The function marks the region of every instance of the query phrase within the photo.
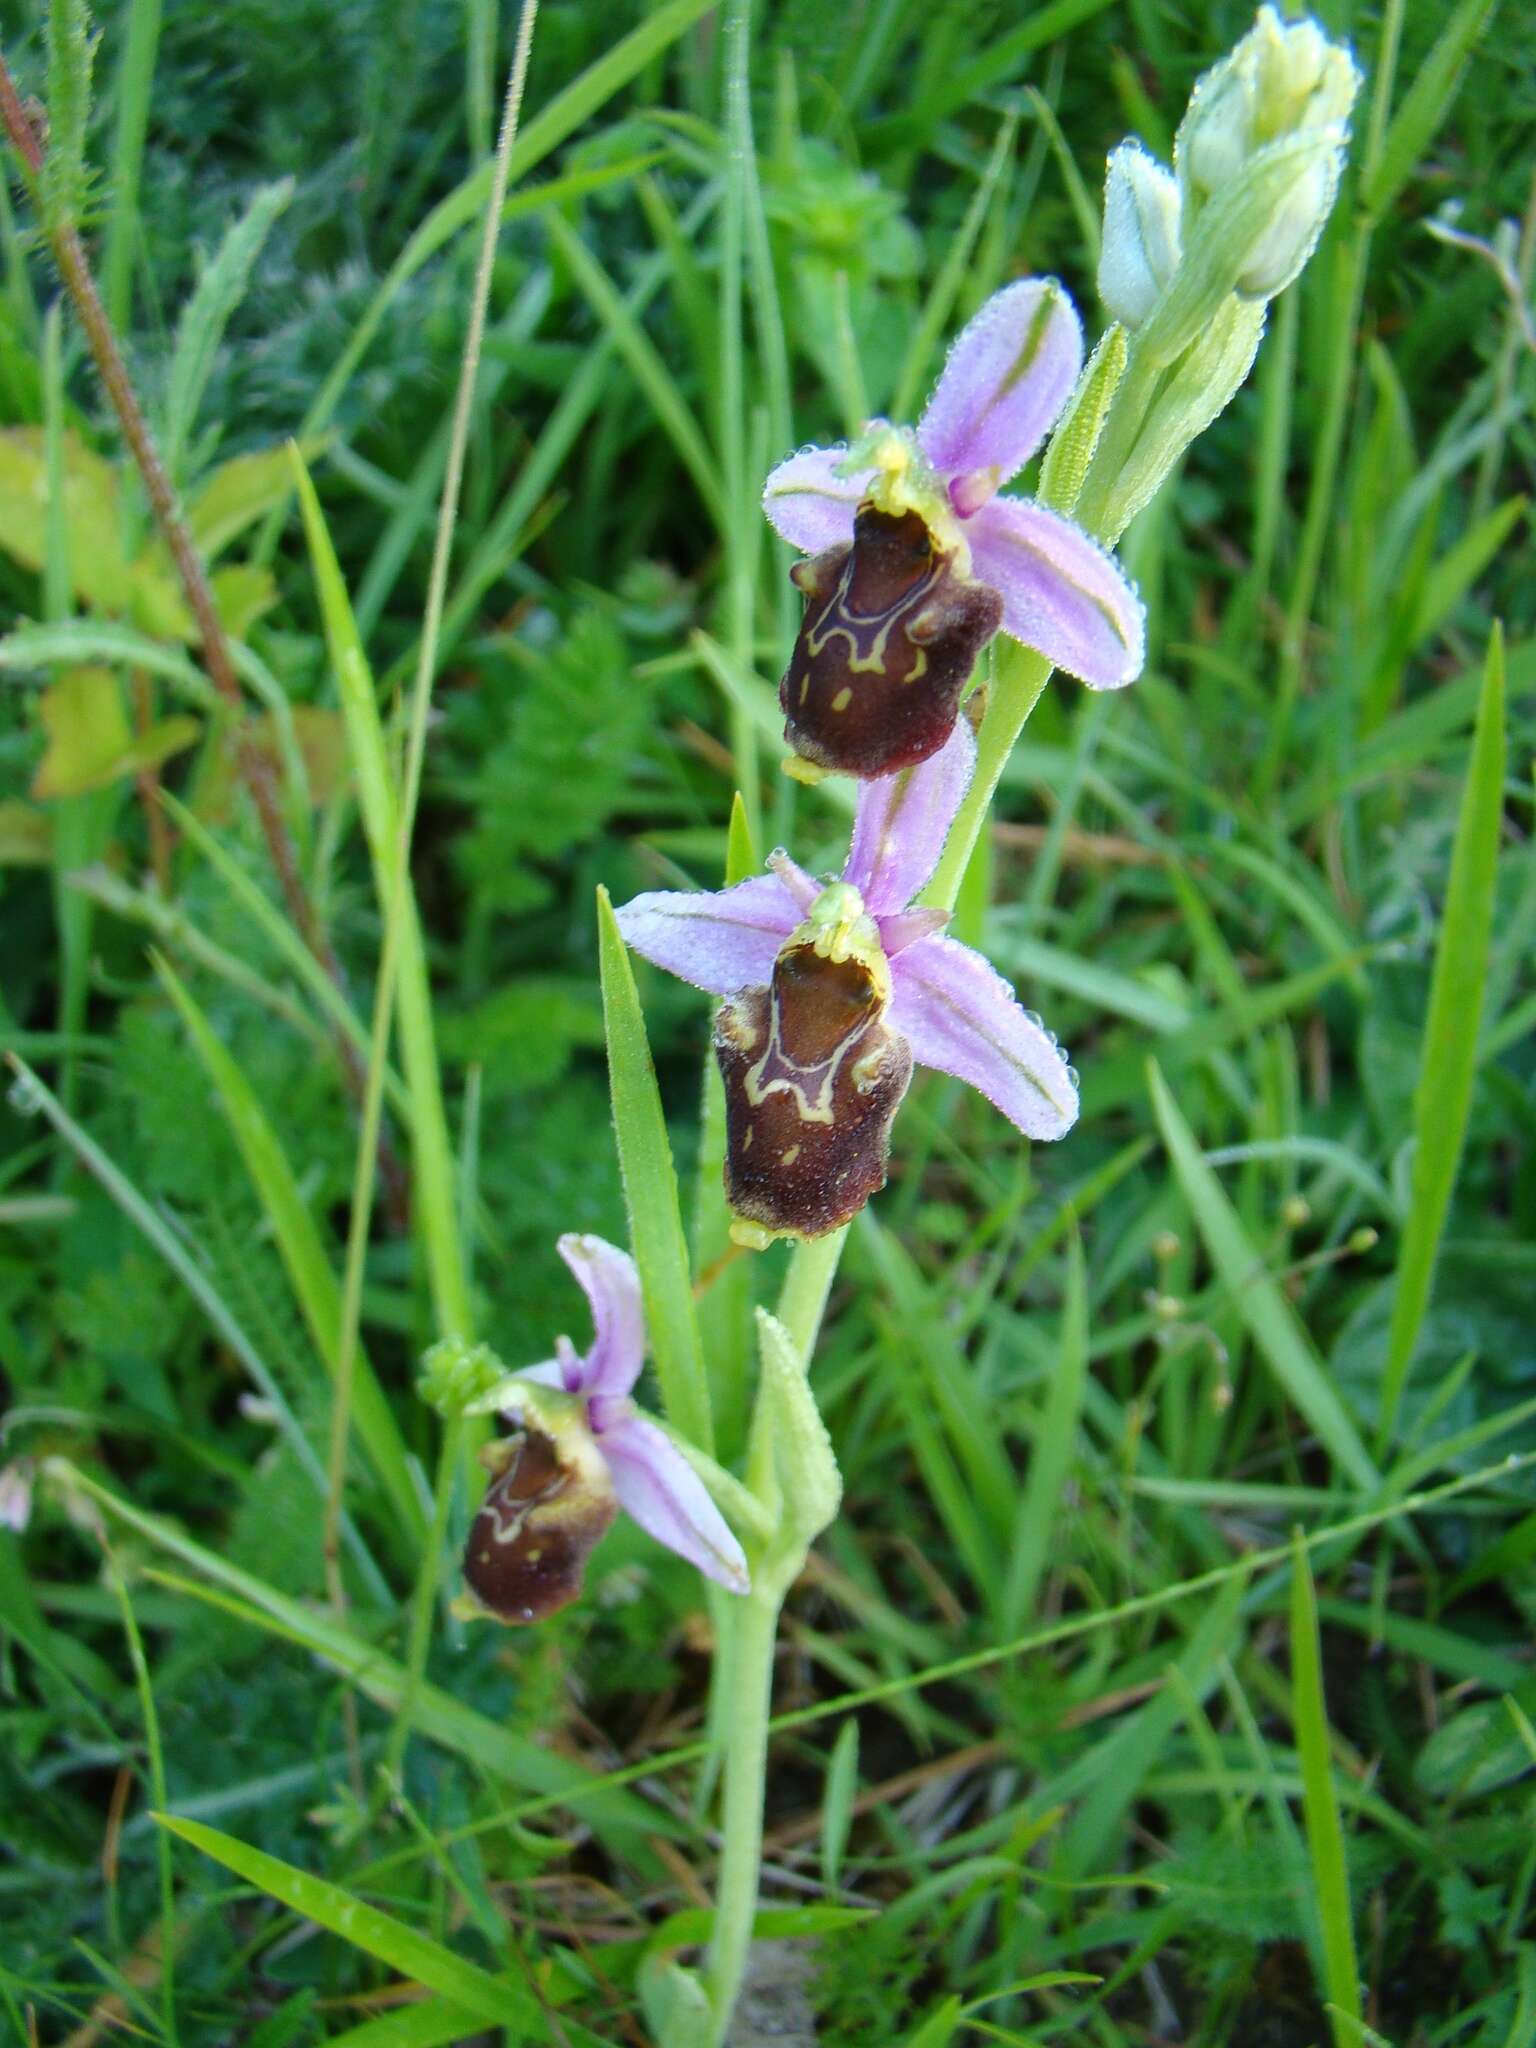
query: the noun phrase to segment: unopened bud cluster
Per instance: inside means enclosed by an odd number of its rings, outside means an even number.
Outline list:
[[[1288,24],[1267,4],[1238,46],[1197,83],[1175,139],[1171,169],[1133,140],[1114,149],[1108,160],[1097,288],[1115,323],[1094,361],[1114,375],[1082,379],[1056,435],[1093,451],[1072,500],[1075,517],[1103,540],[1113,542],[1158,490],[1185,449],[1225,408],[1249,372],[1261,339],[1267,302],[1295,278],[1316,245],[1335,200],[1348,143],[1348,119],[1361,82],[1351,55],[1309,18]]]
[[[1334,201],[1348,139],[1348,121],[1360,76],[1347,49],[1330,42],[1312,19],[1287,24],[1266,4],[1243,42],[1197,83],[1175,142],[1175,169],[1169,172],[1134,141],[1121,146],[1108,159],[1099,290],[1107,310],[1131,330],[1144,326],[1190,254],[1189,270],[1201,269],[1204,294],[1217,300],[1232,291],[1256,300],[1269,300],[1293,280],[1314,247]],[[1195,265],[1195,254],[1216,259]]]

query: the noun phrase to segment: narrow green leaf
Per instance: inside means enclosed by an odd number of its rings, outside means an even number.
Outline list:
[[[50,232],[74,224],[85,208],[88,181],[85,152],[92,99],[92,70],[99,34],[91,30],[89,11],[83,0],[50,0],[46,24],[48,137],[42,177],[45,220]]]
[[[1388,127],[1380,156],[1361,193],[1364,210],[1373,219],[1381,218],[1428,147],[1449,110],[1459,84],[1462,68],[1480,31],[1491,14],[1497,0],[1462,0],[1431,50]]]
[[[473,1318],[458,1226],[457,1180],[444,1105],[424,944],[413,890],[407,873],[395,902],[398,806],[372,677],[321,507],[296,444],[290,453],[312,560],[330,657],[335,672],[381,913],[400,920],[396,996],[402,1067],[412,1106],[411,1125],[416,1192],[415,1215],[422,1237],[438,1323],[443,1335],[471,1336]]]
[[[962,288],[971,281],[976,244],[994,199],[1005,187],[1005,179],[1013,160],[1019,120],[1018,111],[1011,111],[1001,120],[993,149],[959,227],[949,240],[943,261],[926,296],[920,314],[912,326],[895,391],[890,402],[890,416],[897,421],[914,417],[941,337],[950,324]],[[1040,496],[1053,503],[1042,484]]]
[[[1173,1167],[1210,1259],[1256,1344],[1288,1398],[1301,1411],[1336,1464],[1362,1489],[1372,1489],[1380,1476],[1315,1353],[1302,1325],[1252,1244],[1237,1213],[1200,1150],[1156,1063],[1148,1062],[1148,1082],[1154,1110]]]
[[[1498,505],[1460,537],[1428,571],[1419,588],[1413,613],[1412,640],[1416,646],[1444,624],[1456,606],[1501,552],[1517,524],[1526,513],[1529,500],[1519,494]]]
[[[725,879],[728,887],[756,874],[761,862],[754,845],[741,792],[734,792],[728,829]]]
[[[542,2033],[538,2010],[526,1988],[491,1975],[435,1941],[338,1886],[292,1866],[205,1824],[163,1813],[156,1816],[160,1824],[298,1914],[326,1928],[413,1982],[432,1989],[493,2024],[532,2024]]]
[[[329,1374],[335,1371],[341,1323],[340,1286],[284,1150],[249,1081],[217,1037],[200,1008],[163,956],[155,955],[155,965],[214,1084],[250,1177],[271,1225],[279,1253],[319,1355]],[[355,1364],[353,1415],[358,1434],[404,1528],[420,1538],[426,1526],[420,1498],[412,1481],[396,1420],[367,1358],[359,1351]]]
[[[188,530],[205,560],[211,562],[251,524],[285,500],[293,486],[290,454],[286,444],[235,455],[207,474],[185,508]],[[320,451],[323,444],[318,438],[300,444],[306,463]]]
[[[1415,1142],[1408,1214],[1399,1255],[1383,1385],[1379,1449],[1389,1441],[1431,1291],[1435,1262],[1465,1139],[1477,1061],[1479,1028],[1490,958],[1505,767],[1504,668],[1502,630],[1495,625],[1489,644],[1481,699],[1453,850],[1441,933],[1436,953],[1414,1106]]]
[[[130,0],[125,34],[119,22],[115,26],[122,53],[115,80],[116,119],[109,176],[110,204],[102,255],[102,293],[109,319],[120,332],[127,327],[131,312],[131,271],[140,228],[141,174],[162,12],[161,0]]]
[[[246,292],[254,265],[277,217],[287,208],[295,188],[291,176],[257,188],[243,216],[228,230],[211,264],[204,270],[180,317],[166,386],[162,456],[173,484],[183,483],[183,465],[199,409],[226,326]]]
[[[207,860],[253,926],[270,945],[335,1029],[346,1036],[365,1059],[369,1050],[369,1035],[365,1025],[283,912],[242,864],[225,848],[196,815],[167,790],[160,799],[182,836]],[[385,1082],[390,1105],[408,1128],[412,1112],[411,1100],[396,1070],[391,1068]]]
[[[942,83],[909,111],[861,124],[860,145],[883,150],[900,147],[929,134],[942,118],[1015,78],[1032,52],[1066,35],[1070,30],[1104,10],[1110,0],[1050,0],[1026,10],[1021,24],[985,43],[982,53],[965,66],[947,71]]]
[[[0,671],[48,670],[58,666],[96,663],[139,668],[170,681],[180,695],[198,708],[212,713],[220,709],[220,700],[205,676],[184,653],[132,628],[118,624],[75,619],[51,625],[22,625],[0,639]]]
[[[1307,1552],[1298,1538],[1294,1546],[1290,1627],[1293,1711],[1302,1779],[1305,1828],[1322,1942],[1326,1995],[1347,2019],[1359,2022],[1362,2013],[1343,1834],[1332,1773],[1315,1593]],[[1335,2024],[1335,2040],[1341,2047],[1350,2036]]]
[[[904,2039],[903,2048],[948,2048],[964,2020],[964,2007],[958,1994],[951,1994]]]
[[[1025,1487],[1017,1515],[1002,1608],[1001,1626],[1009,1635],[1019,1632],[1031,1610],[1053,1544],[1059,1541],[1065,1488],[1075,1457],[1087,1372],[1088,1350],[1087,1286],[1081,1240],[1074,1231],[1069,1241],[1067,1283],[1058,1354],[1031,1449]]]
[[[640,1273],[649,1334],[664,1410],[673,1427],[702,1450],[713,1450],[713,1430],[674,1163],[642,1013],[628,955],[606,889],[597,890],[600,971],[613,1113],[633,1251]]]
[[[1491,1580],[1501,1580],[1521,1572],[1536,1555],[1536,1510],[1514,1524],[1496,1541],[1477,1552],[1473,1559],[1445,1588],[1442,1597],[1444,1607],[1449,1608],[1466,1593]]]
[[[392,2010],[328,2038],[327,2048],[448,2048],[481,2031],[477,2014],[450,2001],[435,1998]]]
[[[857,1718],[850,1715],[839,1731],[827,1763],[821,1820],[821,1863],[823,1882],[830,1894],[837,1891],[851,1822],[853,1803],[858,1785],[859,1725]]]
[[[550,238],[643,392],[695,484],[707,512],[723,533],[727,524],[726,502],[713,457],[664,360],[607,274],[559,213],[550,213],[547,224]]]

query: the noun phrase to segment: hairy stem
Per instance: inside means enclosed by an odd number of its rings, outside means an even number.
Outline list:
[[[780,1295],[778,1315],[803,1357],[808,1360],[818,1338],[826,1304],[847,1236],[847,1225],[827,1235],[797,1246],[791,1258]]]
[[[994,677],[978,739],[977,767],[955,819],[935,873],[924,895],[924,901],[945,909],[953,909],[968,863],[987,821],[995,792],[1007,761],[1053,670],[1046,657],[1007,639],[998,640]]]
[[[731,1694],[726,1752],[722,1848],[716,1893],[714,1930],[705,1961],[705,1978],[713,2015],[713,2039],[717,2047],[724,2042],[744,1974],[757,1904],[762,1841],[768,1725],[781,1586],[758,1588],[735,1606],[730,1660]]]

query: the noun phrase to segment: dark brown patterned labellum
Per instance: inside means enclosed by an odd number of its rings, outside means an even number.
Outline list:
[[[905,1039],[885,1022],[886,1005],[871,968],[858,959],[825,958],[811,942],[790,943],[777,959],[771,986],[748,989],[721,1006],[713,1040],[725,1090],[727,1131],[726,1195],[735,1214],[767,1231],[811,1239],[849,1221],[885,1183],[890,1125],[910,1080],[913,1062]]]
[[[959,571],[953,555],[939,548],[919,514],[887,515],[866,501],[857,511],[853,541],[798,563],[790,574],[807,599],[799,634],[779,691],[786,738],[797,753],[821,768],[868,778],[893,773],[928,758],[944,744],[954,727],[960,697],[980,651],[1001,626],[1002,599],[996,591]]]
[[[588,1557],[615,1517],[618,1508],[599,1453],[593,1445],[574,1442],[575,1423],[570,1444],[563,1446],[537,1428],[526,1425],[514,1435],[486,1446],[480,1455],[494,1475],[471,1527],[463,1567],[466,1583],[484,1609],[510,1625],[541,1621],[571,1603],[581,1591]]]

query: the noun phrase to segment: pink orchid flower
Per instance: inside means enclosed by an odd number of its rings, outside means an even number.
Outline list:
[[[766,479],[764,513],[780,535],[811,556],[853,542],[856,516],[871,500],[885,514],[918,513],[941,551],[959,549],[969,576],[1001,597],[1001,630],[1097,690],[1119,688],[1138,676],[1144,659],[1144,609],[1115,560],[1072,521],[1031,500],[997,495],[1042,443],[1077,381],[1082,361],[1082,327],[1068,297],[1055,280],[1027,279],[995,292],[957,338],[916,431],[881,427],[854,448],[806,448],[779,465]]]
[[[958,1077],[980,1091],[1028,1137],[1058,1139],[1078,1114],[1077,1078],[1052,1035],[1018,1005],[1013,990],[980,953],[943,933],[947,913],[911,904],[931,875],[975,767],[975,741],[962,719],[943,748],[914,770],[861,784],[849,855],[840,880],[823,886],[780,851],[771,856],[769,873],[712,893],[647,892],[618,911],[620,930],[633,950],[694,986],[727,998],[773,983],[780,959],[804,949],[806,933],[820,916],[854,933],[870,922],[884,966],[874,979],[888,984],[879,1019],[906,1044],[914,1063]],[[847,1219],[840,1214],[774,1227],[813,1236]],[[795,1090],[803,1099],[814,1095],[819,1077],[808,1067]]]
[[[495,1474],[471,1530],[465,1557],[465,1579],[483,1607],[509,1623],[540,1620],[577,1597],[588,1555],[621,1508],[653,1537],[734,1593],[745,1594],[751,1585],[745,1555],[701,1480],[674,1441],[629,1398],[641,1370],[647,1339],[638,1273],[631,1256],[593,1234],[565,1234],[556,1247],[588,1298],[594,1321],[594,1340],[583,1354],[561,1335],[554,1359],[514,1373],[468,1411],[498,1412],[516,1427],[516,1435],[496,1441],[482,1455]]]

